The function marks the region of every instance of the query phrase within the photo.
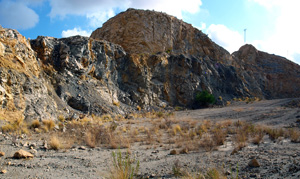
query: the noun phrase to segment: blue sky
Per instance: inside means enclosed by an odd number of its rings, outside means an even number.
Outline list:
[[[214,41],[225,48],[231,53],[239,49],[244,43],[244,29],[246,29],[246,42],[252,44],[258,49],[269,53],[284,56],[300,65],[300,50],[299,46],[300,38],[300,24],[298,20],[300,13],[299,9],[300,5],[300,0],[203,0],[149,0],[145,1],[139,0],[37,0],[0,0],[0,23],[3,27],[16,29],[23,35],[28,38],[35,39],[38,35],[57,37],[57,38],[66,37],[78,34],[86,36],[89,36],[92,31],[101,26],[107,20],[122,11],[124,11],[129,7],[141,9],[147,9],[165,12],[175,16],[191,24],[205,33]]]

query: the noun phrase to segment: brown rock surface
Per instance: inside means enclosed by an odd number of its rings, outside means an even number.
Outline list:
[[[0,113],[0,119],[11,120],[20,119],[26,117],[30,120],[38,118],[55,118],[54,110],[55,104],[53,104],[53,100],[49,97],[49,92],[51,89],[47,84],[46,79],[42,75],[42,69],[40,66],[39,61],[36,57],[35,52],[31,47],[30,41],[15,30],[7,29],[0,27],[0,106],[1,104]]]
[[[248,44],[241,47],[238,51],[233,53],[233,56],[237,58],[237,63],[236,65],[241,72],[245,71],[253,77],[258,85],[262,92],[264,97],[268,99],[277,98],[295,97],[299,97],[300,93],[300,66],[297,64],[290,61],[283,57],[272,54],[269,54],[258,50],[253,46]]]
[[[159,52],[170,52],[177,54],[200,55],[200,56],[207,55],[219,60],[224,59],[230,59],[230,54],[225,50],[216,44],[205,34],[191,25],[180,20],[175,17],[168,15],[164,13],[147,10],[128,9],[128,10],[117,15],[109,20],[91,34],[91,38],[105,40],[121,45],[128,53],[147,53],[151,54]]]
[[[38,62],[35,57],[35,53],[32,49],[29,41],[15,30],[9,29],[5,29],[1,27],[0,28],[0,67],[4,67],[13,70],[24,73],[29,76],[34,75],[34,76],[38,76],[40,72],[40,68],[39,67]]]

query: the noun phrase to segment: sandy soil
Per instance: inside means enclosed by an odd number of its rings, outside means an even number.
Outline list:
[[[265,134],[260,145],[255,145],[249,142],[243,149],[232,155],[234,145],[228,136],[224,145],[219,146],[212,151],[208,151],[202,148],[184,154],[170,155],[171,150],[176,149],[172,143],[168,144],[162,142],[162,144],[147,144],[142,141],[131,144],[130,148],[120,150],[124,153],[129,150],[132,156],[140,161],[140,168],[138,172],[138,178],[176,178],[172,169],[176,164],[182,171],[189,171],[189,173],[196,174],[200,172],[204,173],[211,168],[216,168],[226,174],[228,178],[239,176],[239,178],[300,178],[300,143],[294,143],[287,139],[283,138],[273,141]],[[37,134],[33,133],[21,136],[16,136],[5,134],[0,134],[0,151],[5,152],[5,156],[0,158],[1,165],[1,169],[8,171],[4,174],[0,174],[0,178],[108,178],[112,169],[112,151],[118,151],[118,149],[109,149],[105,147],[90,148],[86,146],[74,145],[68,149],[52,150],[47,150],[43,149],[43,143],[48,134]],[[295,99],[281,99],[277,100],[269,100],[256,102],[249,104],[242,102],[236,102],[227,107],[180,111],[175,112],[171,120],[187,120],[202,121],[207,120],[215,122],[227,120],[236,121],[245,121],[261,125],[267,125],[276,128],[296,127],[299,131],[300,123],[300,109],[298,105],[297,100],[295,105]],[[12,159],[13,153],[22,148],[35,154],[34,159]],[[143,118],[134,120],[140,121],[134,123],[120,122],[119,126],[133,125],[141,127],[149,125],[153,119],[148,119]],[[259,163],[261,167],[252,167],[247,163],[255,158]],[[28,149],[31,144],[34,149]]]

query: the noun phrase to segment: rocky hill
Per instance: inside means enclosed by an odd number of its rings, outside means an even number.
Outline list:
[[[213,42],[204,34],[190,25],[164,13],[149,11],[129,9],[106,22],[102,27],[93,32],[90,38],[78,36],[59,39],[48,37],[42,37],[29,41],[15,30],[0,28],[0,82],[1,118],[24,118],[28,121],[36,119],[57,119],[58,115],[63,115],[67,118],[79,118],[86,115],[119,114],[125,115],[139,108],[146,110],[178,106],[193,107],[196,92],[206,90],[210,92],[216,97],[221,96],[220,104],[235,97],[256,97],[269,99],[300,96],[300,69],[299,65],[277,56],[257,51],[252,45],[245,45],[231,55],[224,49]]]
[[[128,9],[128,10],[117,15],[109,20],[91,34],[91,38],[98,39],[103,39],[120,45],[124,48],[126,52],[131,53],[143,54],[145,53],[154,54],[158,52],[172,52],[172,54],[181,55],[179,54],[190,55],[209,56],[209,57],[220,60],[230,58],[230,54],[224,49],[213,42],[208,36],[192,26],[192,25],[167,14],[159,12],[147,10]]]

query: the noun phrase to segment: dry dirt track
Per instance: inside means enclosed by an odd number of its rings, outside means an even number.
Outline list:
[[[212,168],[221,168],[231,174],[227,177],[234,177],[238,174],[240,178],[300,178],[300,143],[291,143],[287,138],[273,143],[266,135],[261,146],[250,144],[234,155],[230,155],[233,149],[232,143],[229,141],[214,151],[210,152],[203,150],[194,151],[187,154],[169,155],[170,151],[172,147],[156,145],[155,146],[147,145],[133,144],[130,148],[131,153],[140,161],[140,166],[139,175],[143,178],[147,177],[158,178],[174,178],[172,168],[177,161],[182,169],[197,173]],[[108,178],[111,167],[111,153],[115,150],[98,147],[91,149],[87,147],[80,149],[80,146],[75,146],[69,150],[62,149],[58,151],[41,149],[43,141],[37,135],[29,135],[22,139],[15,140],[12,136],[3,134],[0,137],[0,151],[5,152],[5,156],[0,158],[1,164],[1,169],[5,169],[8,173],[0,174],[0,178]],[[271,125],[275,127],[290,126],[299,126],[300,108],[294,107],[284,107],[293,99],[281,99],[277,100],[255,102],[251,104],[247,104],[244,102],[239,102],[223,108],[215,108],[183,111],[175,112],[174,118],[179,120],[184,119],[209,120],[218,121],[230,119],[233,120],[245,120],[249,122]],[[11,158],[16,150],[21,148],[30,151],[27,146],[17,145],[12,145],[12,143],[26,143],[24,142],[37,143],[35,158],[29,160],[27,159],[19,160]],[[249,161],[254,158],[258,159],[261,166],[257,168],[252,168],[248,166]],[[124,152],[128,149],[121,149]]]

